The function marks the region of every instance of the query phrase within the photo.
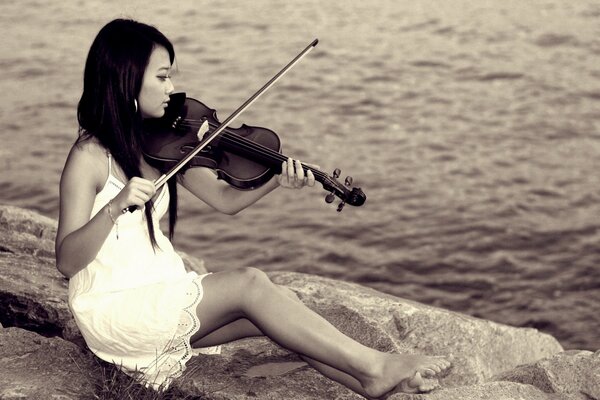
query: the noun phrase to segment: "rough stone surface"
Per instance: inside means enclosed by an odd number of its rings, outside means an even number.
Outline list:
[[[78,399],[92,399],[94,391],[94,377],[89,375],[96,369],[96,364],[90,354],[74,344],[59,338],[47,338],[30,331],[18,328],[0,329],[0,399],[23,399],[38,400],[59,399],[63,400]]]
[[[563,350],[555,338],[531,328],[516,328],[395,297],[356,284],[296,273],[281,272],[272,275],[273,281],[291,287],[307,305],[325,317],[346,334],[363,343],[381,350],[446,356],[452,359],[455,370],[444,379],[445,384],[455,386],[482,382],[493,375],[519,365],[537,360]]]
[[[441,388],[425,395],[393,394],[389,399],[459,400],[498,399],[551,400],[600,399],[600,353],[564,351],[555,339],[534,329],[510,327],[387,295],[359,285],[296,273],[276,272],[270,274],[273,281],[293,289],[305,304],[330,321],[343,332],[365,344],[383,351],[445,355],[453,360],[453,368],[440,378]],[[32,212],[14,207],[0,206],[0,372],[0,399],[29,398],[86,399],[93,395],[93,380],[100,379],[96,360],[86,348],[67,306],[67,280],[55,269],[53,248],[57,222]],[[193,357],[184,376],[173,385],[179,392],[207,399],[356,399],[361,398],[342,386],[329,380],[299,361],[298,357],[265,338],[251,338],[224,345],[222,354]],[[187,268],[202,273],[206,272],[202,261],[182,254]],[[75,386],[84,388],[77,392]]]
[[[532,386],[511,382],[488,382],[480,384],[450,388],[435,391],[428,394],[418,395],[397,394],[389,397],[389,400],[572,400],[571,398],[560,395],[552,395],[544,392]]]
[[[520,366],[510,371],[504,372],[493,378],[499,381],[510,381],[532,385],[547,393],[566,394],[575,399],[587,400],[592,399],[600,399],[600,351],[593,353],[589,351],[570,350],[544,359],[531,364]]]
[[[55,269],[54,252],[54,240],[56,233],[56,222],[30,211],[8,206],[0,206],[0,305],[0,322],[5,326],[15,326],[37,332],[45,336],[59,336],[82,343],[82,339],[69,310],[67,300],[68,281]]]

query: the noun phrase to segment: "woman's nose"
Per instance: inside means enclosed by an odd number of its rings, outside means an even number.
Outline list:
[[[169,95],[172,94],[174,90],[174,86],[171,80],[169,78],[168,83],[167,89],[165,93]]]

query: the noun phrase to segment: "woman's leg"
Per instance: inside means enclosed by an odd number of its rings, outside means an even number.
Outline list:
[[[249,337],[264,336],[264,334],[250,321],[246,319],[239,319],[214,331],[192,343],[192,347],[208,347],[227,343],[232,341]],[[369,397],[359,381],[350,375],[301,354],[297,354],[301,359],[325,376],[349,388],[365,397]],[[411,392],[418,391],[428,391],[434,388],[434,386],[429,387],[425,384],[420,375],[418,375],[404,383],[407,385],[400,389]]]
[[[248,337],[265,336],[249,319],[242,318],[226,325],[212,332],[192,343],[192,347],[208,347],[226,343]],[[353,377],[343,372],[312,359],[299,353],[299,357],[327,377],[340,383],[360,394],[367,397],[361,384]]]
[[[264,336],[264,333],[257,328],[252,322],[245,318],[241,318],[222,326],[200,338],[197,338],[198,334],[194,335],[190,340],[192,347],[196,348],[217,346],[237,340],[249,337]],[[203,325],[204,321],[201,321],[201,325]]]
[[[224,334],[229,330],[229,337],[234,337],[233,332],[247,323],[238,320],[247,319],[259,329],[253,333],[263,332],[277,343],[306,357],[315,367],[334,379],[340,381],[363,395],[377,397],[387,393],[403,381],[410,380],[419,371],[434,374],[448,367],[449,363],[441,358],[383,353],[367,347],[342,334],[330,323],[298,301],[292,298],[280,287],[272,283],[264,273],[254,268],[223,272],[208,275],[203,281],[204,297],[196,310],[201,323],[200,331],[192,338],[194,345],[206,345],[211,335],[216,339],[217,332]],[[420,378],[412,382],[414,386],[420,385]],[[344,377],[350,374],[351,382]],[[344,374],[338,377],[337,372]],[[219,332],[219,328],[225,329]]]

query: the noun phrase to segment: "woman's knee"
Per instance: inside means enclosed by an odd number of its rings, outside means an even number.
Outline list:
[[[270,279],[266,273],[259,269],[252,267],[245,267],[234,271],[238,276],[238,281],[241,287],[240,289],[244,295],[246,301],[250,301],[258,299],[275,291],[279,291],[287,297],[296,301],[300,301],[298,295],[291,289],[285,286],[274,284]]]
[[[246,293],[251,296],[259,295],[263,293],[274,285],[271,281],[269,277],[264,272],[259,269],[252,267],[247,267],[236,270],[236,271],[242,284],[242,290]]]
[[[261,270],[257,268],[251,267],[244,267],[236,270],[239,275],[241,275],[244,281],[252,283],[263,283],[266,281],[270,282],[270,280],[266,273]]]

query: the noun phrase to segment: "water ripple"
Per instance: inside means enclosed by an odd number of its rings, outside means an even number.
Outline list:
[[[537,46],[542,47],[568,46],[575,46],[579,44],[579,42],[574,36],[570,35],[566,35],[550,33],[546,33],[541,35],[534,40],[534,42]]]

